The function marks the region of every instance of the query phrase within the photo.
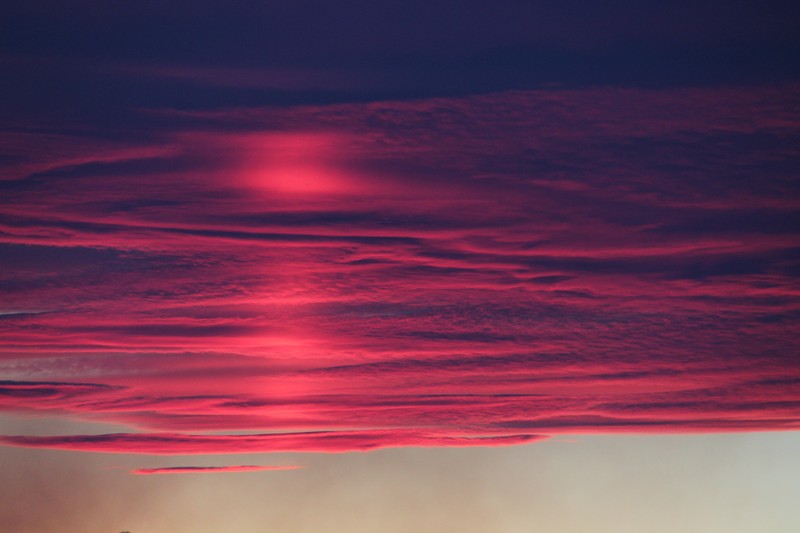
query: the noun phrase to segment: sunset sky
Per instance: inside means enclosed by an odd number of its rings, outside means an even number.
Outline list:
[[[476,1],[67,2],[10,0],[0,8],[0,499],[0,533],[345,533],[712,532],[793,533],[800,530],[800,109],[800,6],[782,1]]]

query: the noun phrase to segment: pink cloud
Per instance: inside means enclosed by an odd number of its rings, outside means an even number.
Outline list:
[[[278,109],[237,109],[207,112],[151,111],[152,120],[170,119],[171,129],[130,144],[61,133],[7,133],[0,226],[0,409],[129,424],[130,436],[6,437],[6,444],[72,449],[153,453],[229,453],[238,451],[346,451],[410,445],[489,445],[528,442],[509,433],[756,431],[794,429],[799,419],[800,377],[794,355],[799,352],[800,287],[797,282],[797,115],[791,106],[795,86],[656,90],[610,89],[511,92],[473,97]],[[192,432],[254,432],[260,435],[210,437]]]
[[[294,470],[303,468],[302,466],[290,465],[229,465],[227,466],[181,466],[154,468],[143,468],[132,470],[131,473],[137,475],[183,474],[204,473],[221,473],[242,472],[265,471],[275,471]]]

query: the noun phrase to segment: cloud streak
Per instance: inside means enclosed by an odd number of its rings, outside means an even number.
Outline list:
[[[538,435],[509,435],[485,437],[434,435],[408,431],[337,431],[282,434],[231,435],[157,434],[121,434],[66,436],[7,436],[0,438],[3,443],[14,446],[112,453],[132,453],[162,455],[297,452],[336,453],[372,451],[383,448],[412,446],[419,447],[451,446],[456,447],[513,445],[527,443],[546,438]]]
[[[226,466],[181,466],[154,468],[143,468],[131,470],[131,473],[137,475],[187,474],[206,473],[232,473],[262,471],[275,471],[294,470],[303,468],[302,466],[290,465],[230,465]]]

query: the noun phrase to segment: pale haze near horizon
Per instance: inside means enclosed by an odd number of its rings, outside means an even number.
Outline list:
[[[521,533],[530,531],[611,533],[644,532],[792,533],[800,529],[800,514],[795,500],[800,491],[800,434],[791,432],[690,435],[564,435],[530,445],[504,448],[442,449],[408,448],[344,454],[263,454],[228,456],[183,456],[157,457],[127,454],[100,454],[1,447],[0,515],[6,517],[1,533],[80,533],[212,533],[232,530],[238,533],[337,533],[406,532]],[[298,464],[306,468],[292,471],[137,476],[129,473],[135,468],[185,464],[197,465],[254,464]],[[3,417],[3,426],[13,430],[32,423]]]

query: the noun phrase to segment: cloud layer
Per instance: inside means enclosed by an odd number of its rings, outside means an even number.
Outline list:
[[[4,132],[0,219],[0,407],[6,411],[58,415],[129,424],[131,434],[2,438],[7,445],[154,454],[365,450],[385,447],[516,444],[559,433],[787,430],[800,428],[800,287],[798,283],[800,210],[797,87],[786,85],[720,89],[521,91],[471,97],[282,109],[243,108],[211,112],[151,111],[152,133],[138,140],[95,139],[85,133],[12,128]]]

